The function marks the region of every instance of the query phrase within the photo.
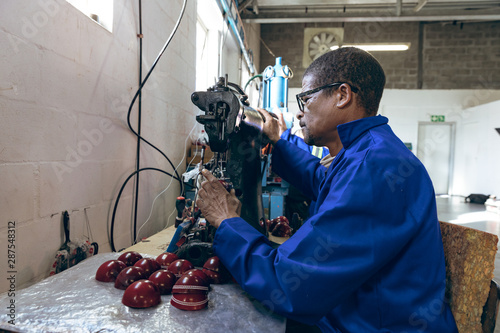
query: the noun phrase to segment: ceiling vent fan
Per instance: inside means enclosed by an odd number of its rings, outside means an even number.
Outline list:
[[[317,58],[332,49],[332,47],[339,46],[343,43],[344,28],[304,28],[304,36],[303,67],[306,68]]]

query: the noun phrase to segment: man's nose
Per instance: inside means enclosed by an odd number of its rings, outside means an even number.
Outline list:
[[[299,110],[296,115],[296,117],[299,121],[304,115],[303,112]]]

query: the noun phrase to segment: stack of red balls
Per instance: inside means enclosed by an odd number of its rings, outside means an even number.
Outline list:
[[[284,216],[279,216],[274,219],[270,220],[266,219],[265,221],[261,220],[260,225],[263,229],[267,230],[271,235],[278,237],[287,237],[291,236],[293,230],[290,226],[288,219]]]
[[[135,308],[145,308],[154,306],[160,303],[162,295],[172,294],[171,305],[182,310],[199,310],[206,307],[208,302],[208,292],[210,283],[222,283],[227,281],[230,275],[220,262],[218,257],[209,258],[205,264],[203,270],[197,269],[187,260],[178,258],[175,254],[166,252],[159,255],[156,259],[144,258],[138,253],[134,251],[124,252],[117,260],[108,260],[100,266],[96,273],[96,280],[104,282],[115,282],[115,288],[125,290],[122,300],[123,305]]]

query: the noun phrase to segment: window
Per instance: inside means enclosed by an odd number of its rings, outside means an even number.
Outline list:
[[[198,2],[198,15],[196,35],[196,90],[204,91],[209,87],[214,85],[220,74],[221,59],[219,52],[221,34],[223,30],[223,21],[221,12],[217,5],[216,1],[203,0]]]
[[[68,4],[69,3],[96,22],[105,28],[112,33],[113,21],[113,0],[67,0]]]

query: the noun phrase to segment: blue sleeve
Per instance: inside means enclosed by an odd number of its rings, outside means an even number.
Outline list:
[[[280,138],[286,141],[290,141],[289,140],[292,135],[291,132],[291,128],[288,128],[281,134]]]
[[[340,171],[332,181],[332,186],[320,208],[294,235],[277,249],[273,249],[265,238],[240,218],[233,218],[223,221],[216,233],[214,244],[215,252],[244,289],[272,310],[305,323],[314,324],[357,290],[391,260],[395,258],[415,234],[418,225],[407,206],[408,189],[419,189],[418,173],[404,185],[388,182],[384,176],[387,169],[383,166],[375,170],[364,161],[346,170]],[[431,201],[423,198],[420,202],[414,202],[422,210],[428,209]],[[363,299],[368,303],[378,301]],[[410,273],[403,271],[401,277]],[[397,172],[397,168],[390,171]]]
[[[313,147],[305,143],[305,141],[300,137],[291,133],[291,129],[288,129],[284,131],[280,137],[282,139],[293,144],[301,149],[306,151],[310,153],[312,152]]]
[[[275,172],[288,182],[299,189],[305,195],[315,201],[318,193],[319,186],[325,178],[326,168],[320,164],[320,159],[314,156],[293,144],[284,140],[280,140],[274,145],[271,162],[273,171]]]
[[[291,143],[304,150],[307,151],[312,154],[313,152],[314,146],[311,146],[305,143],[305,141],[300,137],[291,133],[291,129],[287,129],[281,134],[280,138]],[[321,156],[316,156],[320,158],[327,156],[329,153],[329,149],[326,147],[322,147],[321,150]]]

